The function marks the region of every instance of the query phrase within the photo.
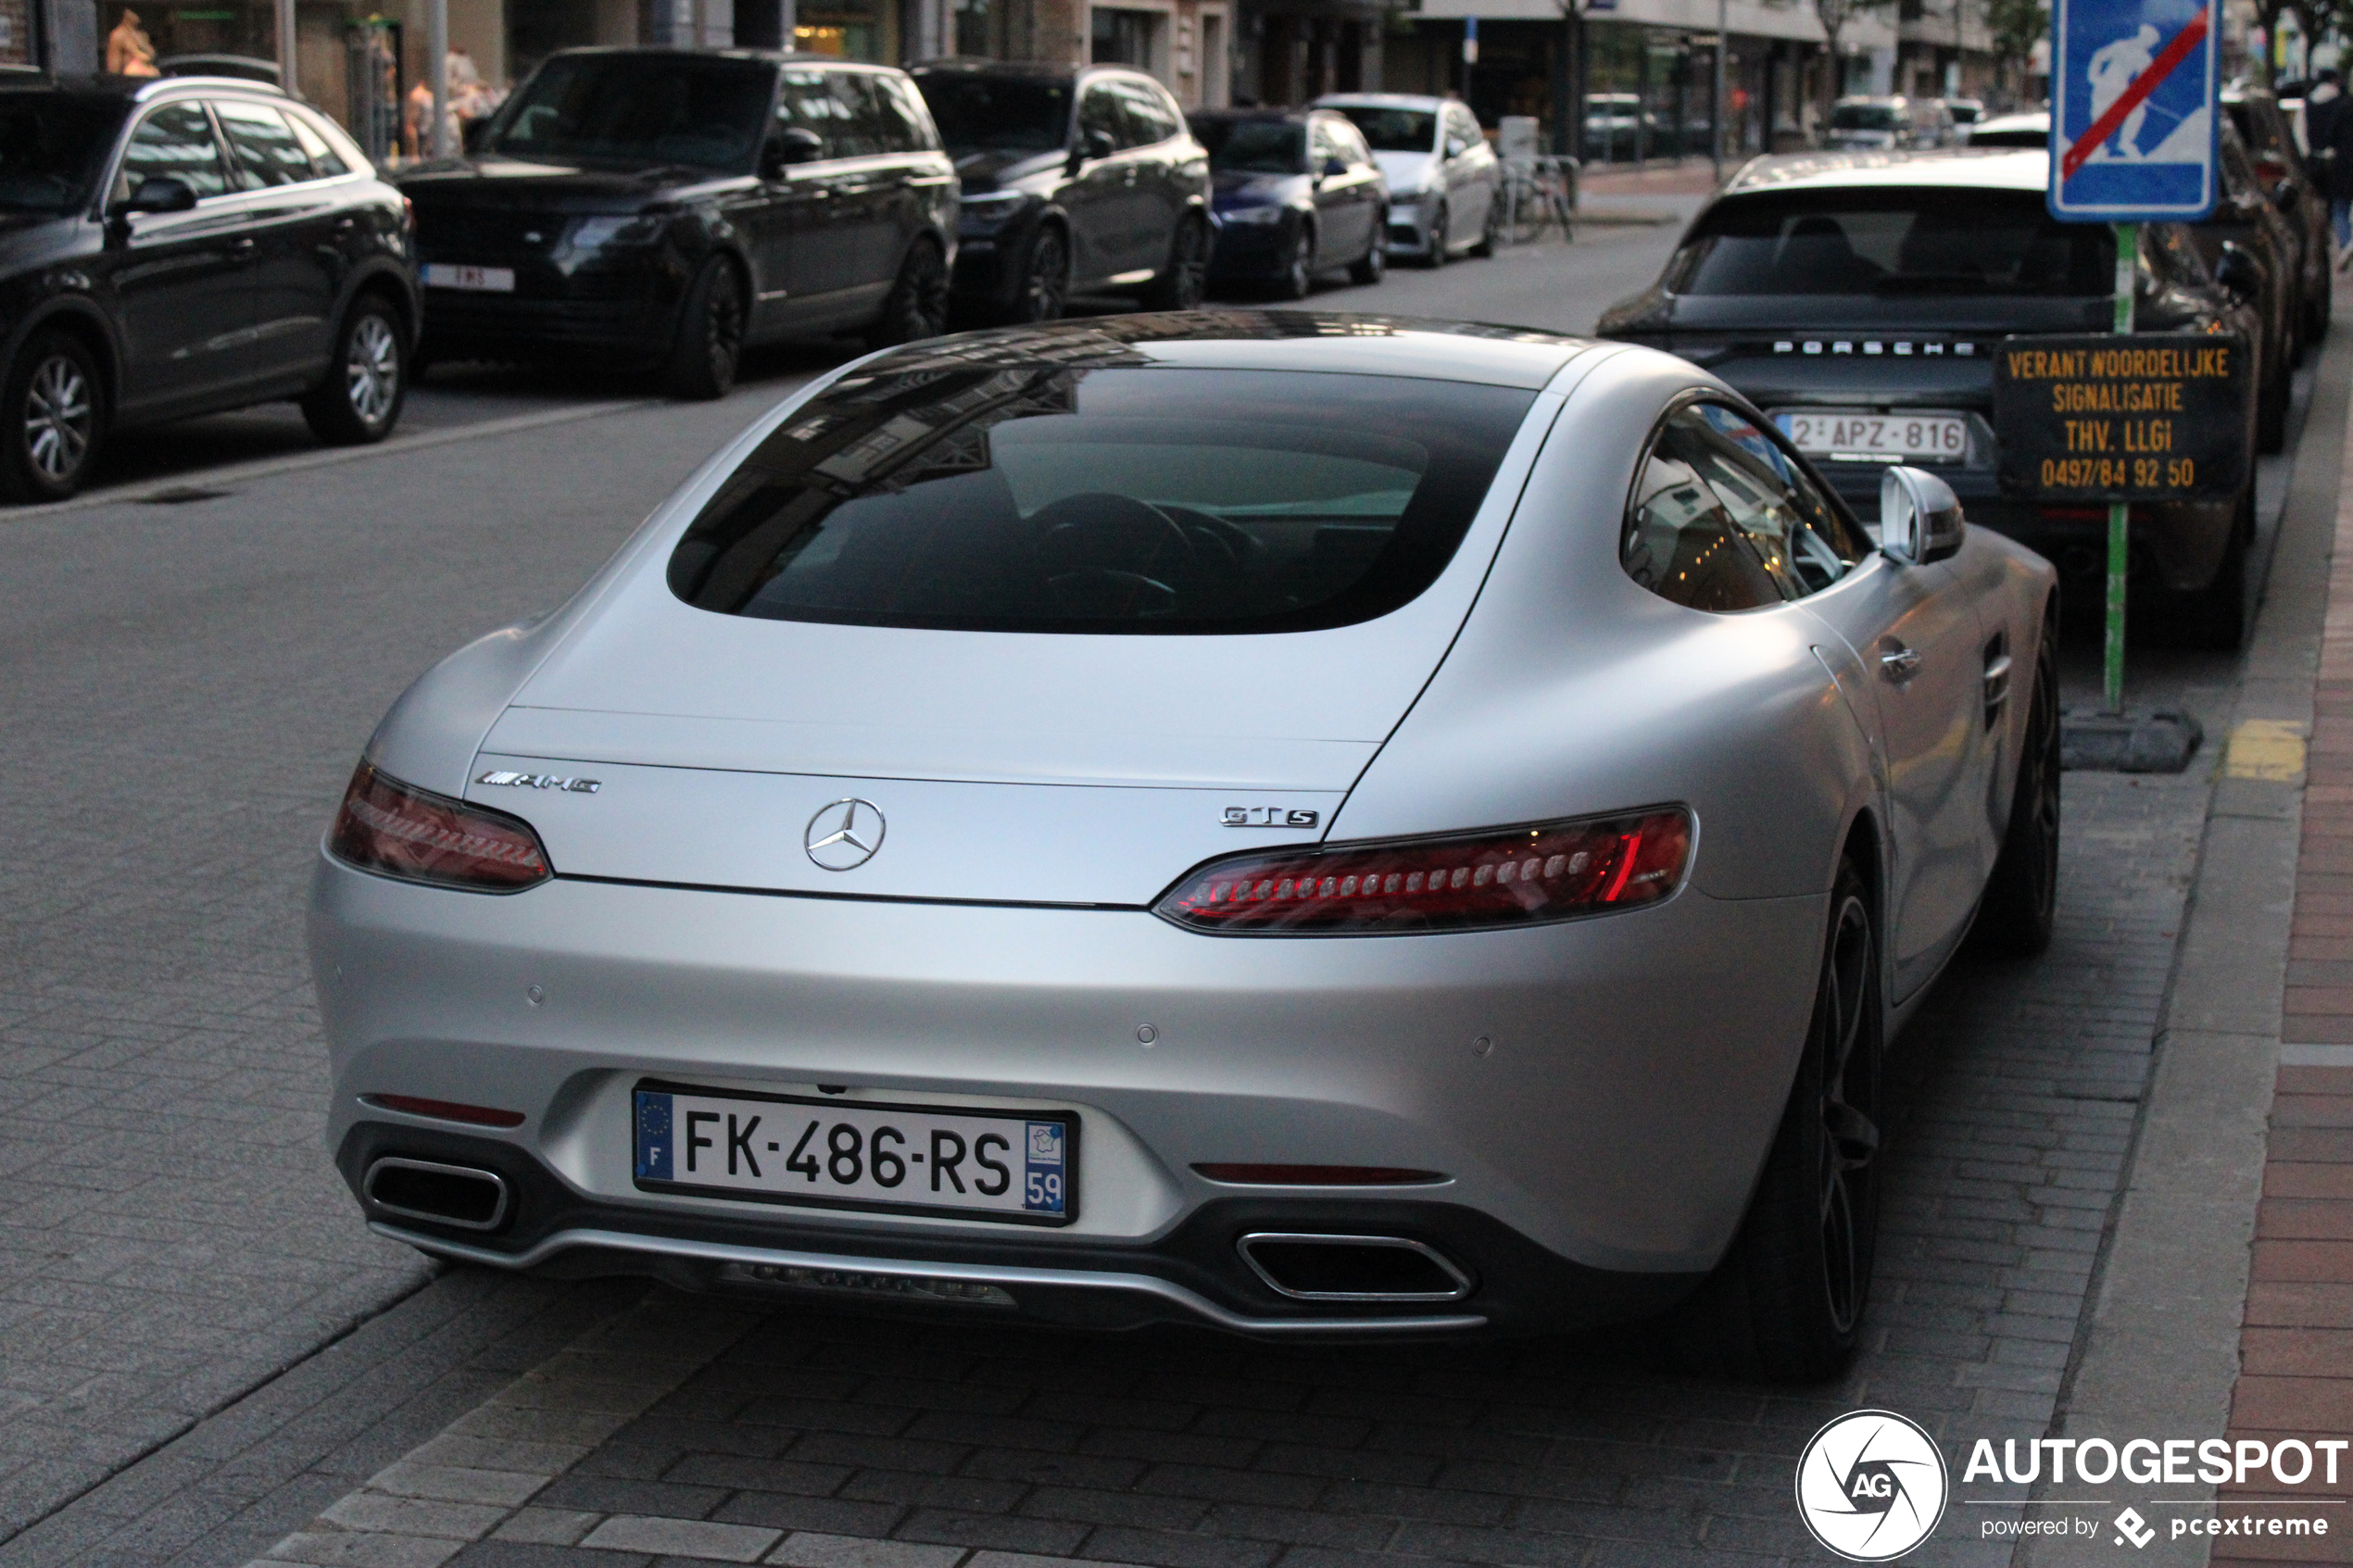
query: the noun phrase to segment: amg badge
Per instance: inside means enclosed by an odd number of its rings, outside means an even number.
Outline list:
[[[534,788],[543,790],[558,790],[573,793],[595,794],[600,789],[600,781],[597,780],[500,770],[485,772],[475,781],[482,785]]]

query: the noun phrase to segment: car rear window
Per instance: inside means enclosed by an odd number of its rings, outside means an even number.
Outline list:
[[[1535,395],[1527,390],[1405,378],[1259,370],[999,364],[851,376],[813,400],[760,445],[690,525],[669,562],[670,586],[684,601],[712,611],[767,619],[983,631],[1162,634],[1290,632],[1348,624],[1387,614],[1424,592],[1451,560]]]
[[[1899,124],[1899,117],[1893,106],[1862,104],[1838,104],[1832,107],[1831,129],[1842,131],[1886,131],[1894,129]]]
[[[1051,150],[1063,146],[1068,132],[1072,87],[1065,82],[1038,81],[946,71],[919,74],[916,81],[946,146],[953,152]]]
[[[1764,193],[1729,197],[1708,212],[1670,269],[1670,292],[1696,295],[1975,294],[2083,296],[2106,294],[2111,286],[2112,238],[2107,225],[2060,224],[2047,216],[2042,193],[1930,187]]]
[[[49,92],[0,94],[0,209],[56,214],[84,207],[124,118],[125,108],[120,101],[82,99]]]
[[[1210,152],[1213,169],[1223,171],[1287,174],[1300,172],[1305,166],[1305,127],[1283,121],[1205,119],[1193,122],[1194,134]]]
[[[1335,105],[1330,107],[1354,123],[1374,151],[1414,153],[1426,153],[1433,151],[1437,122],[1435,114],[1420,110],[1366,106]]]

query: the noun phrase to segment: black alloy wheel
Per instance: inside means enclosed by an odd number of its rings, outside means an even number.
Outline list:
[[[939,335],[948,329],[950,289],[950,270],[938,244],[926,237],[918,240],[910,251],[878,318],[866,335],[871,347],[891,346]]]
[[[4,395],[8,420],[5,458],[0,459],[0,477],[10,498],[29,502],[63,499],[75,494],[87,478],[105,432],[102,382],[95,358],[85,345],[69,333],[53,332],[37,336],[20,354],[9,372]]]
[[[1831,912],[1807,1037],[1793,1089],[1743,1223],[1721,1263],[1678,1312],[1673,1325],[1676,1358],[1695,1373],[1780,1382],[1818,1382],[1836,1375],[1849,1363],[1859,1343],[1873,1263],[1879,1199],[1881,1078],[1884,1027],[1875,931],[1864,877],[1851,859],[1843,862],[1830,899]]]
[[[301,400],[307,424],[319,440],[335,445],[369,445],[384,439],[396,425],[405,400],[408,362],[405,330],[393,306],[381,295],[370,294],[356,300],[338,330],[327,376]]]
[[[1371,245],[1365,255],[1349,267],[1351,281],[1360,286],[1377,285],[1384,280],[1386,268],[1388,215],[1385,210],[1377,215]]]
[[[686,294],[675,345],[662,380],[671,395],[688,400],[714,400],[726,395],[736,380],[744,340],[747,313],[742,286],[732,265],[724,257],[713,256],[702,265]]]
[[[2246,636],[2248,558],[2256,528],[2254,488],[2250,483],[2234,509],[2231,533],[2210,582],[2203,588],[2179,596],[2172,620],[2177,641],[2187,647],[2227,653],[2239,649]]]
[[[1973,944],[1987,952],[2013,958],[2033,957],[2047,949],[2054,931],[2061,825],[2062,750],[2057,647],[2057,606],[2055,601],[2045,608],[2044,630],[2032,673],[2030,701],[2010,815],[2002,847],[1982,896],[1972,934]]]
[[[1501,191],[1499,187],[1491,191],[1487,212],[1479,240],[1471,248],[1469,254],[1475,257],[1492,258],[1501,239],[1504,215]]]
[[[1423,261],[1424,267],[1434,270],[1444,267],[1449,259],[1449,227],[1450,216],[1446,206],[1442,203],[1436,207],[1427,232],[1428,247]]]
[[[1317,238],[1311,225],[1302,222],[1273,285],[1277,298],[1293,301],[1305,298],[1312,289],[1315,275],[1314,261]]]
[[[1026,256],[1019,287],[1012,302],[1009,320],[1019,324],[1057,320],[1063,314],[1070,285],[1071,260],[1066,242],[1060,228],[1048,223],[1038,230]]]
[[[1157,310],[1190,310],[1200,307],[1205,296],[1210,245],[1206,223],[1189,215],[1181,220],[1172,237],[1169,260],[1143,297],[1146,307]]]

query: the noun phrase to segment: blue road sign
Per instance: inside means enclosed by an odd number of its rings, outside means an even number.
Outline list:
[[[2050,77],[2053,116],[2048,207],[2055,218],[2076,221],[2197,220],[2211,213],[2217,195],[2220,0],[2054,0]]]

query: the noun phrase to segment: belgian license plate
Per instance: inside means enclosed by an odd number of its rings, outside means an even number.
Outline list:
[[[953,1213],[1026,1223],[1064,1224],[1076,1217],[1077,1117],[1068,1112],[1000,1111],[927,1105],[889,1105],[711,1090],[647,1080],[635,1088],[635,1175],[640,1187],[681,1189],[812,1206]]]
[[[1933,411],[1882,413],[1853,409],[1826,408],[1778,411],[1773,417],[1782,431],[1800,450],[1811,456],[1959,461],[1967,456],[1967,418],[1959,413]]]
[[[426,286],[474,292],[512,293],[515,288],[515,271],[510,268],[428,263],[422,269]]]

